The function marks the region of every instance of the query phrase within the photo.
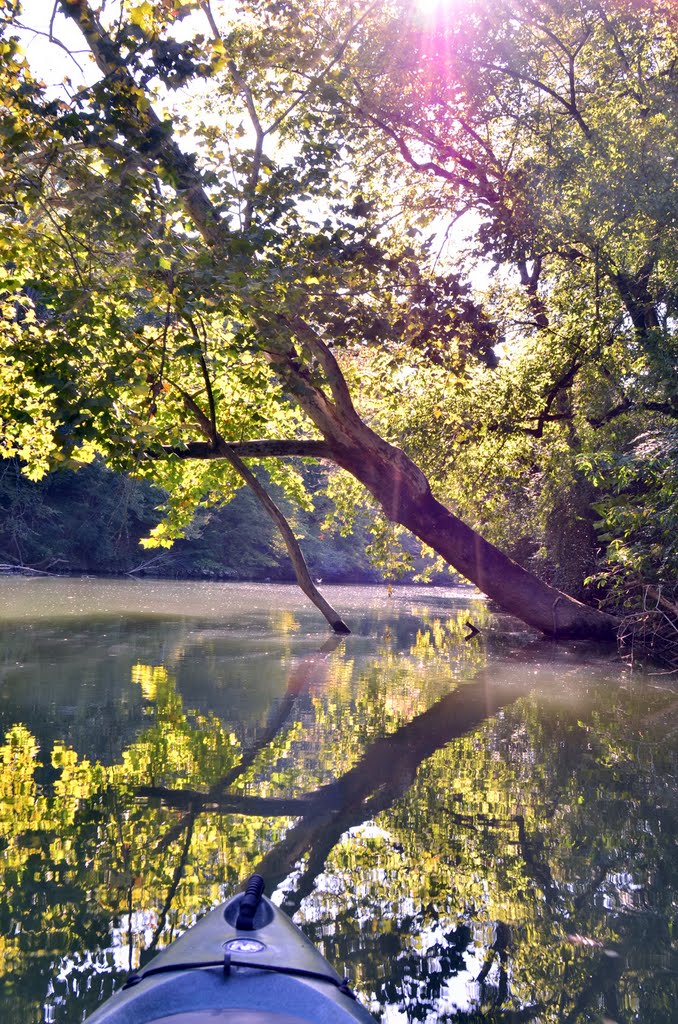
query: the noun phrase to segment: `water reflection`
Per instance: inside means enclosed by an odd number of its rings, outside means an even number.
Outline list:
[[[401,591],[392,599],[379,589],[345,588],[331,598],[359,627],[350,638],[332,641],[290,588],[43,581],[11,581],[3,604],[0,781],[0,944],[3,1021],[78,1021],[156,949],[162,947],[254,870],[263,871],[280,900],[338,967],[343,966],[377,1017],[387,1021],[668,1022],[674,1019],[677,967],[671,941],[676,895],[676,737],[678,698],[667,680],[634,677],[594,647],[556,648],[466,602],[464,593]],[[469,617],[482,634],[466,643]]]

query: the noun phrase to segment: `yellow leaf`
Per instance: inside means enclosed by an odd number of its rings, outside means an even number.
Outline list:
[[[153,6],[146,0],[130,11],[130,19],[132,23],[140,28],[144,32],[149,31],[152,26]]]

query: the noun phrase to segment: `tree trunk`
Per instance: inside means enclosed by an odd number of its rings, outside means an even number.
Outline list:
[[[270,358],[284,384],[324,436],[331,458],[361,482],[378,501],[390,519],[404,526],[438,553],[452,566],[504,609],[545,634],[561,638],[615,639],[618,622],[613,616],[584,604],[547,584],[515,562],[454,515],[433,496],[426,476],[407,455],[372,431],[356,412],[344,377],[333,353],[308,323],[298,318],[288,325],[313,353],[322,367],[331,395],[311,383],[309,374],[303,368],[293,346],[286,352],[271,353]]]
[[[547,635],[562,638],[589,638],[609,641],[615,639],[618,622],[614,617],[582,603],[547,584],[515,562],[458,518],[435,498],[424,475],[403,452],[374,436],[364,437],[359,447],[331,444],[334,460],[363,483],[383,507],[390,519],[403,525],[508,612]]]

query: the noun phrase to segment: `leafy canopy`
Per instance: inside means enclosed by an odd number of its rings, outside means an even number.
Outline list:
[[[666,2],[470,0],[428,15],[410,4],[145,3],[95,12],[80,0],[63,0],[50,30],[56,36],[78,24],[95,61],[40,80],[24,25],[38,17],[31,5],[3,3],[0,92],[3,175],[0,196],[3,331],[0,394],[3,454],[20,456],[32,476],[100,454],[113,466],[145,474],[169,489],[171,514],[154,539],[165,544],[182,533],[199,503],[227,500],[240,482],[224,462],[150,458],[217,434],[229,441],[319,437],[300,392],[328,384],[304,325],[309,325],[338,356],[361,414],[423,464],[440,494],[502,544],[520,539],[545,571],[557,571],[578,535],[582,551],[572,571],[580,577],[596,570],[595,546],[602,542],[613,562],[622,548],[635,572],[667,580],[677,567],[662,538],[635,544],[633,518],[612,512],[636,493],[675,519],[673,422],[676,414],[676,39],[674,6]],[[627,476],[639,436],[657,437],[657,471]],[[299,499],[300,479],[287,465],[276,462],[272,476]],[[463,283],[479,261],[486,270],[484,295]]]

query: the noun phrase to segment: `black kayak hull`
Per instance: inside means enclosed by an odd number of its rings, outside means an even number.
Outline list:
[[[254,920],[245,927],[237,915],[243,897],[241,893],[211,912],[155,958],[121,990],[87,1019],[87,1024],[310,1024],[374,1024],[374,1019],[358,1001],[315,947],[281,910],[261,895]]]

